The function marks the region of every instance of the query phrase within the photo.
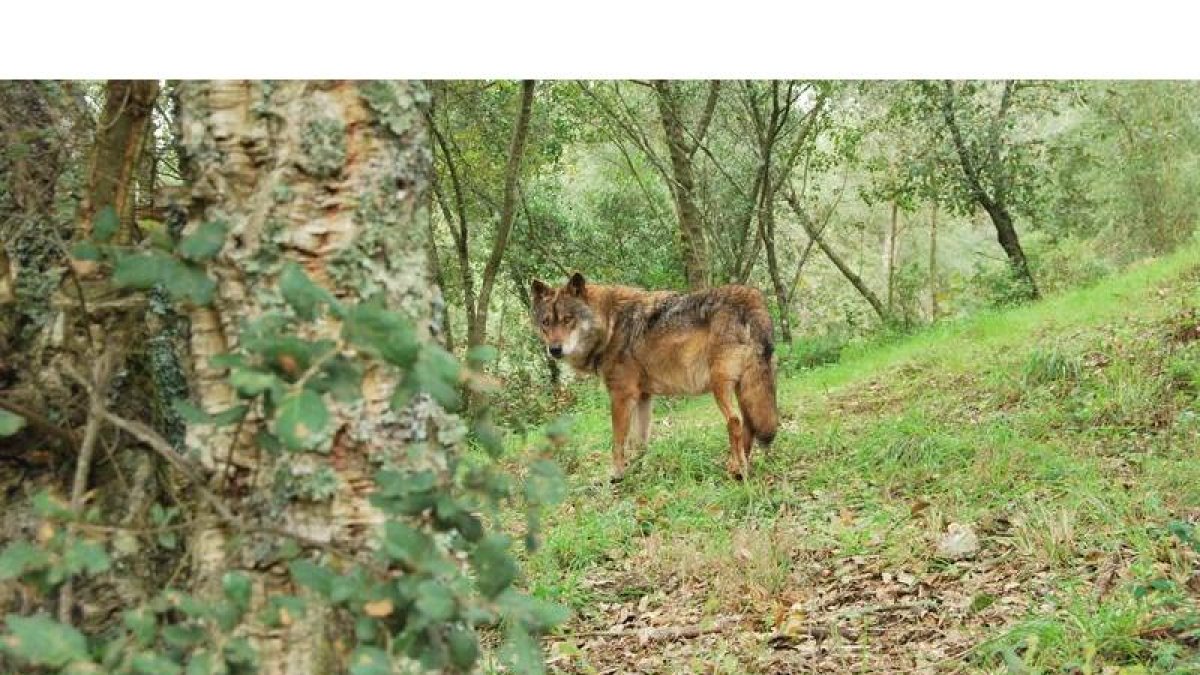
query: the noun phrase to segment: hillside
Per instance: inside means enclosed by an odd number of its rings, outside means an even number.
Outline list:
[[[565,672],[708,672],[1099,671],[1118,666],[1142,666],[1152,672],[1195,672],[1200,666],[1200,573],[1196,524],[1200,522],[1200,251],[1194,247],[1081,290],[845,355],[839,364],[797,374],[781,363],[780,400],[784,423],[774,447],[756,455],[754,479],[739,485],[723,473],[724,425],[711,399],[657,403],[650,450],[619,487],[608,485],[608,411],[596,400],[577,417],[573,441],[558,459],[570,478],[570,497],[549,519],[542,548],[526,564],[528,586],[535,594],[569,604],[577,613],[549,642],[550,667]],[[939,550],[948,531],[960,534],[960,551]]]

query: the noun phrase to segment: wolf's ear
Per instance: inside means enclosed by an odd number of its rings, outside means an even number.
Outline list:
[[[535,301],[539,300],[550,292],[549,286],[540,280],[532,280],[531,286],[532,296]]]
[[[582,296],[585,288],[585,280],[582,274],[578,272],[573,274],[568,283],[568,288],[572,295],[577,296]]]

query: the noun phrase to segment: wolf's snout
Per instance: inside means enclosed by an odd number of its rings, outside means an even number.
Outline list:
[[[548,351],[551,356],[555,358],[561,358],[563,354],[563,350],[561,346],[548,346]]]

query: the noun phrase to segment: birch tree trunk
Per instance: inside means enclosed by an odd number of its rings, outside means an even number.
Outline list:
[[[375,295],[414,319],[422,336],[436,336],[441,330],[432,307],[434,288],[427,277],[428,191],[431,161],[421,107],[429,97],[417,82],[302,82],[223,81],[182,83],[179,90],[181,139],[190,172],[189,232],[204,222],[222,221],[228,225],[228,238],[212,269],[219,284],[213,305],[191,312],[194,395],[207,411],[225,410],[237,402],[224,372],[209,360],[237,346],[247,322],[284,306],[277,279],[284,263],[297,262],[314,281],[350,303]],[[201,520],[191,535],[193,590],[200,595],[220,593],[222,573],[235,569],[251,577],[257,602],[271,594],[299,592],[277,568],[264,560],[278,538],[250,533],[259,524],[344,550],[362,552],[380,517],[365,501],[374,463],[385,460],[383,448],[401,448],[426,436],[438,413],[430,403],[395,414],[387,404],[394,382],[379,369],[365,372],[361,402],[328,404],[334,421],[320,453],[269,453],[255,447],[254,438],[263,425],[253,412],[239,427],[188,429],[187,447],[213,475],[210,485],[247,527],[236,536],[215,519]],[[342,672],[337,638],[348,630],[311,602],[306,615],[279,629],[251,623],[247,634],[259,653],[260,672],[293,674]],[[331,498],[299,497],[281,487],[319,473],[335,478]],[[338,339],[338,324],[327,317],[307,326],[306,339]]]

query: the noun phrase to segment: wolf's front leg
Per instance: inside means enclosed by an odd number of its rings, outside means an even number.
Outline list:
[[[618,482],[623,479],[626,469],[626,462],[625,451],[631,419],[638,396],[622,392],[615,392],[610,392],[613,436],[613,463],[612,482]]]
[[[650,394],[643,393],[638,397],[634,414],[634,435],[631,446],[633,451],[631,461],[636,461],[638,455],[645,452],[648,442],[650,431],[652,415],[652,399]]]

